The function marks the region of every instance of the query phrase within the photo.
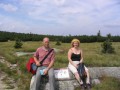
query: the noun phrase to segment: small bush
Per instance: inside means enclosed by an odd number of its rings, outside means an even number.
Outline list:
[[[15,48],[22,48],[22,44],[23,45],[20,39],[16,39],[16,41],[14,47]]]
[[[62,44],[58,41],[57,40],[56,45],[60,46],[58,45],[60,45]]]
[[[112,46],[112,42],[111,44],[110,39],[109,39],[105,41],[104,41],[102,45],[101,44],[102,48],[102,53],[114,53],[115,52],[113,47]]]

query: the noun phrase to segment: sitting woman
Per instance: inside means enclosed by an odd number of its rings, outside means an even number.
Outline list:
[[[79,74],[77,70],[78,66],[78,64],[83,62],[83,53],[81,49],[79,48],[80,44],[80,41],[77,39],[73,39],[71,42],[71,46],[73,46],[69,49],[68,53],[68,57],[69,63],[68,67],[70,70],[75,76],[75,77],[79,83],[82,89],[84,89],[83,82],[80,78]],[[87,87],[90,88],[90,81],[88,69],[87,69],[84,65],[87,76],[86,83],[87,83]]]

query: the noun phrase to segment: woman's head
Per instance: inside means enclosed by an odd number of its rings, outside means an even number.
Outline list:
[[[74,47],[79,47],[80,43],[80,40],[76,39],[73,39],[71,42],[71,46]]]

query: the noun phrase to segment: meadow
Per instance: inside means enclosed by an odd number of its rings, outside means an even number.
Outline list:
[[[31,55],[29,55],[17,57],[15,54],[15,53],[19,51],[28,52],[35,52],[38,47],[41,46],[42,46],[42,42],[23,42],[23,44],[22,48],[18,49],[15,49],[14,46],[15,42],[14,41],[10,41],[8,42],[0,42],[0,56],[2,56],[6,58],[4,59],[13,64],[17,64],[19,66],[17,67],[20,71],[20,73],[16,70],[11,70],[1,63],[0,64],[0,70],[1,70],[7,73],[8,75],[9,76],[15,79],[16,83],[18,84],[19,90],[29,90],[29,86],[30,80],[32,75],[31,74],[27,72],[26,68],[26,64],[29,58],[33,56]],[[82,43],[81,42],[80,47],[83,51],[84,62],[87,67],[111,67],[115,66],[119,67],[120,65],[120,42],[113,42],[112,46],[115,48],[115,53],[113,54],[105,54],[101,53],[102,47],[101,49],[101,44],[103,43],[99,43],[95,42],[96,43]],[[61,45],[60,46],[54,45],[57,43],[55,42],[51,42],[50,45],[53,48],[55,48],[63,50],[63,52],[61,53],[56,53],[54,68],[60,68],[67,67],[68,63],[67,54],[68,51],[71,46],[71,44],[69,43],[61,43]],[[93,86],[92,90],[108,90],[106,89],[113,90],[120,90],[120,81],[114,78],[108,77],[103,77],[105,78],[101,78],[102,82],[101,84],[94,86]],[[109,88],[112,87],[111,89]]]

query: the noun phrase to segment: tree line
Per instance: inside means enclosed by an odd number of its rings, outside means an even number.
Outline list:
[[[32,34],[34,33],[18,33],[14,32],[0,31],[0,42],[5,42],[9,40],[11,41],[15,41],[16,39],[20,39],[22,41],[43,41],[41,40],[45,37],[49,37],[51,41],[59,41],[65,43],[70,43],[73,38],[77,38],[78,39],[83,43],[99,42],[104,42],[106,40],[108,35],[109,35],[112,42],[120,42],[120,36],[113,36],[110,34],[107,35],[107,36],[101,36],[100,30],[96,35],[87,36],[89,35],[78,35],[70,36],[72,35],[64,36],[50,35]]]

